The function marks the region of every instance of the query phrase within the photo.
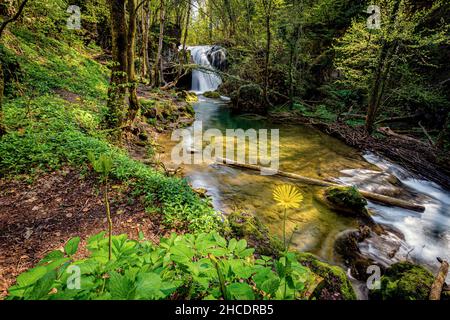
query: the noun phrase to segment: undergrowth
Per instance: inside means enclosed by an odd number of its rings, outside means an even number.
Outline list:
[[[3,52],[8,52],[14,56],[26,76],[20,82],[11,82],[10,93],[3,106],[5,121],[8,132],[0,141],[0,176],[10,176],[21,174],[36,174],[43,171],[54,171],[65,165],[87,168],[88,159],[87,154],[92,153],[97,157],[102,154],[109,156],[115,165],[110,178],[129,183],[135,196],[144,196],[147,211],[163,213],[164,221],[168,226],[196,232],[207,232],[222,228],[222,219],[212,208],[208,200],[197,197],[185,180],[166,176],[161,173],[130,158],[125,151],[111,144],[107,138],[108,131],[103,130],[100,125],[106,110],[104,100],[107,94],[108,80],[107,68],[91,59],[94,51],[77,49],[57,40],[23,30],[16,30],[8,34]],[[34,88],[31,92],[22,88]]]

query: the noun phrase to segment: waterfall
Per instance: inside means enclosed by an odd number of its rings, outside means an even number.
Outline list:
[[[219,64],[219,65],[223,64],[225,56],[224,49],[214,50],[215,46],[192,46],[187,49],[190,50],[192,58],[194,63],[205,68],[213,70],[215,69],[215,65]],[[220,77],[215,73],[202,70],[193,70],[192,75],[192,91],[199,93],[203,93],[209,91],[215,91],[219,86],[222,82]],[[220,54],[218,53],[220,50]]]

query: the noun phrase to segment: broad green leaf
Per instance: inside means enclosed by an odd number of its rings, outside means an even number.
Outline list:
[[[228,293],[231,297],[232,298],[238,300],[252,300],[255,298],[254,293],[251,287],[246,283],[233,283],[229,285],[228,284],[227,289]]]
[[[73,255],[77,252],[80,239],[79,237],[74,237],[68,241],[64,247],[64,249],[67,255],[71,256]]]
[[[47,268],[43,266],[38,266],[25,272],[18,276],[17,281],[18,284],[22,287],[28,286],[33,284],[39,280],[41,278],[47,273]]]

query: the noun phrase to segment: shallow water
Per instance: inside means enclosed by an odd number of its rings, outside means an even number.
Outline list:
[[[208,99],[200,96],[200,100],[194,107],[196,114],[196,121],[202,121],[203,129],[216,128],[225,133],[225,129],[280,129],[280,170],[294,173],[313,178],[333,180],[344,184],[355,185],[363,189],[401,198],[425,205],[427,211],[420,213],[398,208],[388,207],[369,202],[375,221],[394,230],[380,237],[374,236],[360,245],[362,252],[379,263],[387,265],[406,258],[427,265],[433,272],[438,269],[437,256],[450,260],[450,193],[431,182],[419,180],[402,168],[372,154],[363,154],[335,139],[307,126],[278,124],[272,124],[264,120],[232,115],[223,101]],[[283,212],[276,205],[272,198],[273,188],[278,184],[287,183],[296,184],[303,194],[304,198],[300,209],[288,211],[288,235],[293,232],[292,243],[298,250],[312,252],[330,263],[336,263],[339,259],[333,255],[333,245],[339,233],[345,230],[357,227],[357,223],[330,210],[314,199],[314,194],[321,188],[298,184],[292,180],[271,176],[263,176],[256,172],[238,169],[215,164],[203,164],[201,165],[183,165],[183,171],[188,180],[194,188],[205,188],[216,209],[226,213],[237,211],[251,212],[260,218],[273,234],[281,237]],[[160,154],[161,160],[170,166],[170,149],[178,143],[170,140],[170,135],[161,136],[160,144],[164,145],[165,153]]]

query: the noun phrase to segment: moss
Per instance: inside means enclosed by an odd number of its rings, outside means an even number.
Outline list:
[[[360,211],[365,209],[367,202],[363,196],[359,192],[355,187],[330,187],[326,189],[325,194],[326,198],[331,202],[337,205]]]
[[[393,265],[387,269],[385,274],[381,278],[381,289],[370,291],[370,296],[372,299],[383,300],[427,300],[429,296],[430,290],[434,280],[433,274],[423,267],[409,262],[400,262]]]
[[[353,217],[360,218],[371,224],[375,224],[374,223],[366,207],[368,202],[366,200],[355,187],[328,187],[321,195],[322,201],[333,209],[339,212]]]
[[[241,86],[238,90],[233,92],[230,96],[232,103],[233,110],[240,113],[248,113],[267,114],[267,106],[264,100],[263,95],[263,91],[260,86],[253,84]]]
[[[204,93],[203,92],[203,96],[207,97],[208,98],[216,99],[220,99],[221,96],[219,92],[215,91],[208,91]]]
[[[269,235],[269,231],[261,222],[258,218],[250,214],[238,212],[235,212],[228,215],[228,222],[233,236],[241,238],[245,238],[250,245],[255,248],[256,252],[263,255],[277,256],[283,249],[281,241]]]
[[[195,93],[187,91],[180,91],[182,92],[178,92],[177,95],[178,99],[183,100],[188,103],[190,104],[198,102],[198,97]]]
[[[356,300],[357,298],[352,286],[344,270],[337,266],[333,266],[321,261],[319,258],[312,254],[308,253],[297,253],[297,260],[303,265],[309,268],[313,272],[324,279],[322,283],[317,287],[313,293],[313,297],[320,300]]]

